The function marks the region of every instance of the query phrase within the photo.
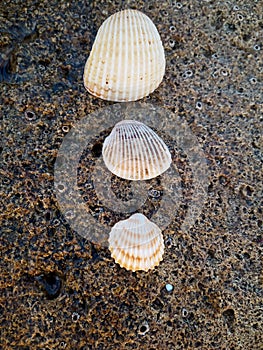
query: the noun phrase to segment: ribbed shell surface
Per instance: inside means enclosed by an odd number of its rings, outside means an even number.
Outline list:
[[[109,248],[111,252],[111,255],[120,266],[132,271],[142,270],[147,271],[157,266],[162,259],[164,251],[164,243],[162,233],[158,226],[149,220],[142,214],[136,213],[126,220],[123,220],[114,225],[110,233],[109,240]]]
[[[122,178],[130,180],[144,180],[153,178],[158,176],[168,169],[171,163],[171,155],[168,148],[161,138],[150,128],[144,124],[140,122],[132,120],[125,120],[116,124],[109,136],[104,141],[102,152],[104,162],[108,169],[114,174]]]
[[[156,89],[162,81],[165,69],[165,58],[163,46],[157,29],[149,17],[139,11],[128,9],[115,13],[103,22],[98,32],[89,57],[86,63],[84,71],[84,85],[89,92],[97,97],[107,100],[119,102],[134,101],[148,95]]]

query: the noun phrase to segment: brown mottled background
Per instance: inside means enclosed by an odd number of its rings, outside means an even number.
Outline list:
[[[262,346],[262,236],[262,113],[263,1],[120,1],[16,1],[1,0],[0,5],[0,63],[1,173],[0,215],[1,221],[1,291],[0,298],[1,332],[0,349],[32,350],[37,349],[146,349],[259,350]],[[187,122],[205,152],[210,172],[207,200],[201,216],[190,231],[182,234],[175,218],[164,232],[166,248],[163,262],[154,271],[133,273],[120,268],[111,258],[108,249],[94,245],[74,232],[60,214],[53,188],[53,167],[57,152],[64,136],[76,122],[88,114],[111,103],[93,98],[84,89],[82,79],[83,69],[99,26],[107,17],[124,8],[135,8],[147,14],[157,26],[165,48],[167,67],[163,83],[147,100],[174,112]],[[175,286],[171,293],[164,288],[167,282]]]

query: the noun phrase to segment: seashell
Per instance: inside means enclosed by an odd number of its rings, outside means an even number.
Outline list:
[[[130,180],[144,180],[153,178],[158,176],[168,169],[171,163],[171,155],[168,148],[161,138],[150,128],[143,123],[133,120],[123,120],[115,125],[109,136],[104,141],[102,152],[104,162],[108,169],[114,174],[122,178]]]
[[[99,29],[89,57],[86,63],[84,71],[84,86],[92,95],[106,100],[120,102],[135,101],[148,95],[156,89],[162,81],[165,70],[165,58],[163,46],[157,29],[149,17],[137,10],[127,9],[114,14],[104,21]]]
[[[109,248],[111,252],[111,255],[120,266],[132,271],[142,270],[147,271],[157,266],[162,259],[164,251],[164,243],[163,236],[159,227],[142,214],[136,213],[126,220],[122,220],[114,225],[110,233],[109,240]]]

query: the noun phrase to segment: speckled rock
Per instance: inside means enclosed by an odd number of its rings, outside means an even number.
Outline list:
[[[1,235],[0,285],[1,345],[2,349],[81,349],[143,349],[258,350],[262,344],[262,266],[260,255],[262,244],[262,151],[263,141],[262,118],[263,108],[262,85],[262,1],[181,1],[105,1],[102,6],[100,1],[14,1],[2,0],[0,6],[0,116],[2,124],[1,135],[1,199],[0,203]],[[184,201],[177,211],[177,216],[164,231],[166,251],[164,260],[158,268],[148,273],[126,271],[114,263],[107,248],[95,245],[74,232],[59,210],[54,191],[54,164],[58,150],[65,136],[76,122],[88,114],[111,103],[94,98],[86,93],[82,80],[84,65],[99,26],[111,14],[124,8],[136,8],[149,16],[157,27],[165,47],[167,66],[164,81],[154,93],[144,100],[172,111],[188,124],[204,150],[210,172],[207,199],[201,215],[189,232],[181,232],[180,224],[185,214],[192,191],[191,171],[187,156],[180,150],[173,152],[173,159],[180,173],[184,197]],[[126,216],[113,213],[98,202],[90,181],[83,178],[100,154],[103,139],[110,130],[106,130],[104,135],[94,135],[94,143],[88,150],[88,162],[80,161],[79,186],[86,199],[87,206],[94,217],[111,225]],[[157,179],[151,183],[150,195],[141,211],[149,215],[158,209],[162,196],[162,183]],[[113,189],[125,201],[129,195],[129,184],[113,178]],[[169,148],[176,149],[172,139],[166,138]],[[166,288],[167,283],[175,287],[169,293]]]

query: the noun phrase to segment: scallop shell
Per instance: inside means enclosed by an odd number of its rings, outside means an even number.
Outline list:
[[[163,46],[157,29],[149,17],[139,11],[127,9],[114,14],[104,21],[98,32],[89,57],[86,63],[84,71],[84,83],[85,87],[92,95],[106,100],[120,102],[135,101],[148,95],[156,89],[163,79],[165,68],[165,58]]]
[[[109,248],[111,252],[111,255],[120,266],[132,271],[142,270],[147,271],[157,266],[162,259],[164,251],[164,243],[163,236],[159,227],[148,219],[142,214],[136,213],[126,220],[122,220],[114,225],[110,233],[109,240]]]
[[[116,124],[109,136],[104,141],[102,152],[104,162],[108,169],[114,174],[122,178],[130,180],[144,180],[156,177],[168,169],[171,163],[171,155],[168,148],[163,141],[151,128],[140,122],[132,120],[125,120]]]

